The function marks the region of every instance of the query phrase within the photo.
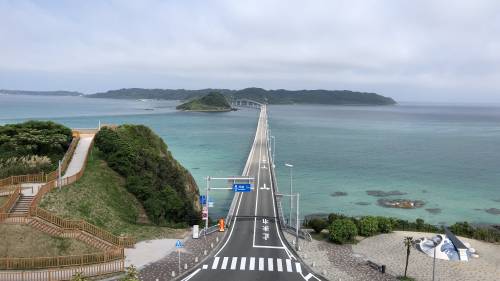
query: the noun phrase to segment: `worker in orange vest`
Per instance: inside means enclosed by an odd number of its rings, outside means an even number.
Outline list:
[[[225,223],[223,218],[221,218],[218,220],[219,232],[224,232],[225,230]]]

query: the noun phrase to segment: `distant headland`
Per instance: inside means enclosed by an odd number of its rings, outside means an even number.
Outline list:
[[[176,107],[176,109],[184,111],[212,112],[225,112],[235,110],[231,106],[229,102],[227,101],[226,97],[218,92],[212,92],[208,94],[201,97],[197,97]]]

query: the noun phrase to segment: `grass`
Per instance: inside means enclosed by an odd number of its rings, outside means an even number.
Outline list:
[[[407,277],[402,276],[398,276],[397,279],[403,281],[415,281],[415,279],[411,277],[407,276]]]
[[[0,196],[0,206],[2,206],[8,199],[8,197],[6,196]]]
[[[42,257],[66,255],[76,255],[92,253],[96,253],[100,251],[80,241],[68,238],[53,237],[49,235],[31,228],[30,226],[20,225],[0,224],[0,247],[0,257]]]
[[[61,190],[54,190],[45,196],[39,206],[65,218],[76,219],[83,219],[116,235],[124,234],[134,237],[139,241],[157,238],[172,238],[182,236],[186,231],[185,229],[179,230],[166,227],[161,227],[148,224],[137,224],[138,217],[144,217],[144,212],[142,206],[135,197],[126,190],[124,179],[110,168],[107,165],[96,148],[94,148],[92,154],[89,158],[84,175],[80,180],[73,184],[65,187]]]

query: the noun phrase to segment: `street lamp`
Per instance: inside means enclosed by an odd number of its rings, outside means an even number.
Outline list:
[[[276,143],[275,136],[271,136],[272,141],[273,139],[272,150],[272,161],[273,167],[274,169],[275,153],[275,145]]]
[[[438,245],[439,244],[435,241],[433,241],[434,249],[433,264],[433,266],[432,281],[436,280],[435,279],[435,271],[436,255],[436,249]]]
[[[285,166],[290,168],[290,194],[293,194],[293,165],[288,163],[285,163]],[[292,222],[292,213],[293,199],[294,198],[290,197],[290,209],[289,222],[290,226]]]

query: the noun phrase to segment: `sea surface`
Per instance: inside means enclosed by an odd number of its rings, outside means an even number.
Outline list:
[[[383,215],[411,219],[422,218],[428,222],[449,224],[465,220],[476,223],[500,223],[500,215],[494,212],[500,208],[500,105],[457,105],[404,103],[396,106],[375,107],[367,106],[269,105],[270,129],[276,140],[276,167],[280,192],[290,192],[290,168],[284,167],[285,162],[293,164],[293,191],[301,194],[300,208],[301,214],[338,212],[350,215]],[[173,154],[194,176],[200,188],[204,190],[207,176],[233,176],[241,173],[253,139],[257,121],[257,110],[243,109],[235,112],[219,113],[189,113],[175,111],[176,101],[91,99],[82,97],[51,97],[0,95],[0,124],[19,122],[29,119],[53,120],[74,128],[97,127],[99,122],[115,124],[130,123],[148,125],[166,141]],[[421,208],[408,210],[382,207],[377,203],[379,199],[402,199],[421,200],[426,204]],[[210,212],[216,216],[223,216],[230,204],[232,192],[219,190],[211,192],[215,202]],[[387,192],[396,191],[397,195],[371,196],[366,191]],[[211,183],[220,187],[228,185],[221,181]],[[289,209],[285,203],[285,215]]]

